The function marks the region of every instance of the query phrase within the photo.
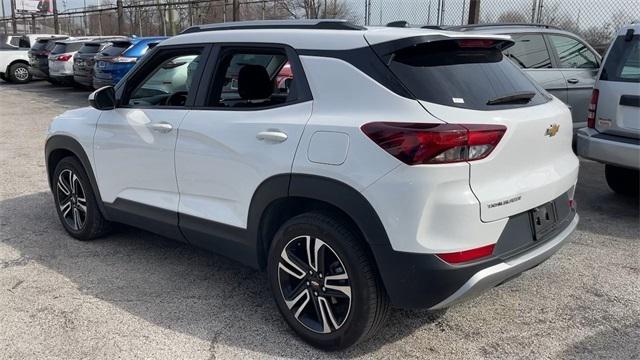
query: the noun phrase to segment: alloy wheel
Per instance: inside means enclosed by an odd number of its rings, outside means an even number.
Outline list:
[[[29,73],[27,69],[23,67],[17,67],[14,71],[14,76],[17,80],[22,81],[24,81],[28,79],[29,77]]]
[[[87,202],[85,192],[81,182],[77,175],[71,169],[66,169],[60,172],[57,181],[56,192],[59,208],[63,218],[66,223],[72,230],[77,231],[81,230],[84,226],[87,219]]]
[[[311,236],[303,235],[290,240],[281,252],[278,267],[278,280],[281,292],[287,307],[292,313],[296,320],[313,332],[327,334],[340,329],[347,319],[351,308],[352,297],[351,282],[344,264],[334,249],[320,239]]]

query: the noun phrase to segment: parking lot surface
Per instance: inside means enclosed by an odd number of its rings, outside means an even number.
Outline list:
[[[270,293],[265,275],[219,256],[139,230],[122,227],[106,238],[83,243],[68,236],[58,221],[46,180],[43,150],[46,130],[51,119],[65,110],[86,105],[87,92],[65,88],[55,88],[43,81],[21,86],[0,83],[0,359],[87,358],[222,359],[235,358],[376,358],[399,359],[419,358],[442,359],[465,358],[595,358],[640,359],[640,227],[638,201],[611,193],[604,180],[603,165],[582,160],[576,200],[582,221],[568,244],[546,263],[475,299],[442,312],[393,310],[385,328],[373,339],[341,353],[323,353],[300,341],[280,317]]]

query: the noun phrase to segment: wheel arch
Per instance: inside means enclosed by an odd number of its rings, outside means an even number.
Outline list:
[[[47,140],[45,146],[45,157],[48,182],[51,190],[53,191],[53,175],[55,168],[59,161],[68,156],[73,156],[81,163],[88,177],[99,208],[103,215],[106,214],[90,161],[81,144],[75,139],[69,136],[63,135],[54,135]]]
[[[374,245],[389,245],[389,240],[383,225],[374,209],[361,193],[345,183],[332,179],[320,176],[303,174],[293,174],[289,175],[278,175],[268,179],[260,185],[254,194],[251,205],[249,215],[248,229],[250,233],[256,240],[258,267],[264,269],[272,238],[283,223],[292,217],[307,211],[321,211],[335,213],[348,222],[364,242],[365,247],[374,261],[373,265],[377,268]]]
[[[23,59],[17,59],[15,60],[14,60],[10,63],[7,66],[5,70],[5,74],[8,74],[11,67],[12,66],[19,63],[26,65],[28,68],[29,66],[29,62]]]

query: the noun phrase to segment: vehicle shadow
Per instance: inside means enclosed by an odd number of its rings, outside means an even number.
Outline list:
[[[14,249],[20,254],[18,259],[0,260],[0,269],[37,262],[72,281],[81,293],[107,302],[145,321],[211,342],[212,349],[221,344],[279,357],[304,358],[330,357],[349,358],[367,355],[383,346],[405,338],[426,324],[433,323],[434,328],[443,330],[442,312],[392,310],[387,323],[377,336],[344,352],[324,353],[310,347],[297,338],[282,319],[272,299],[265,273],[253,270],[225,258],[146,232],[122,226],[108,237],[86,242],[76,241],[66,234],[58,221],[49,191],[32,194],[0,201],[0,241]]]
[[[628,358],[629,354],[636,354],[636,359],[640,357],[640,325],[640,321],[636,321],[628,325],[616,326],[609,326],[602,330],[581,340],[565,351],[561,358],[568,359],[621,359]]]
[[[576,191],[575,197],[581,219],[578,226],[579,230],[611,237],[629,239],[640,239],[640,210],[638,198],[617,194],[610,190],[606,182],[604,174],[604,165],[590,161],[581,161],[580,165],[579,184]],[[619,226],[622,224],[634,224],[637,226]]]

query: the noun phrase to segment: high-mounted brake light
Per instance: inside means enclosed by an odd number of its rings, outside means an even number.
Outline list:
[[[133,57],[131,57],[117,56],[112,59],[112,62],[117,63],[133,63],[137,61],[137,58]]]
[[[480,259],[489,256],[493,253],[496,244],[490,244],[490,245],[463,251],[448,253],[436,254],[439,258],[450,264],[455,264],[467,262]]]
[[[487,157],[497,145],[506,131],[506,127],[501,125],[453,124],[396,123],[392,122],[374,122],[362,125],[361,130],[378,145],[393,156],[408,165],[453,163],[478,160]]]
[[[462,48],[490,48],[494,46],[495,42],[494,40],[488,39],[462,39],[457,41],[459,47]]]
[[[597,89],[593,89],[591,99],[591,101],[588,108],[587,125],[588,128],[594,128],[595,130],[595,122],[597,109],[597,105],[599,96],[599,90]]]
[[[56,59],[56,61],[69,61],[72,57],[72,55],[68,54],[61,54],[63,55],[59,55]]]

